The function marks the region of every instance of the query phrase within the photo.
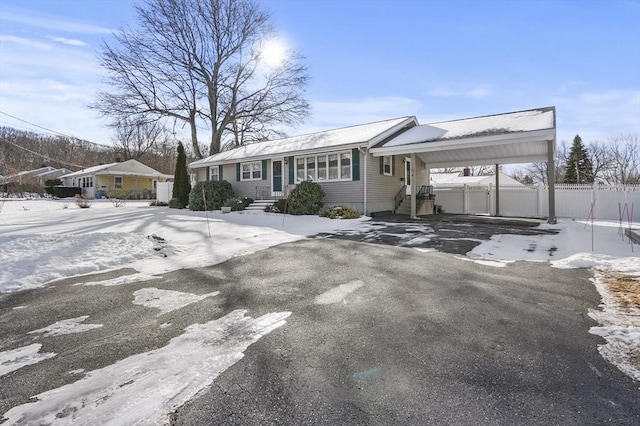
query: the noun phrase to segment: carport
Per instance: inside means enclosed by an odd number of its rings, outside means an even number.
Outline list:
[[[549,188],[548,203],[548,223],[556,223],[555,208],[555,169],[554,160],[556,136],[555,106],[536,109],[414,126],[394,137],[380,143],[368,151],[375,157],[395,155],[407,155],[410,159],[411,180],[415,183],[417,159],[424,163],[426,170],[434,168],[484,165],[495,164],[497,169],[499,165],[533,162],[546,162]],[[411,217],[415,219],[417,206],[417,184],[411,186]],[[499,174],[496,172],[496,215],[499,215]]]

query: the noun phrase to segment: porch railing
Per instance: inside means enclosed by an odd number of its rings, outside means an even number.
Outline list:
[[[422,185],[419,189],[416,195],[416,198],[422,200],[431,199],[435,199],[435,195],[433,193],[433,186],[429,185]]]
[[[404,199],[406,195],[406,185],[403,185],[402,187],[395,196],[394,199],[394,213],[400,205]]]
[[[256,186],[255,199],[258,200],[275,200],[285,198],[284,192],[282,191],[276,192],[272,192],[271,186]]]

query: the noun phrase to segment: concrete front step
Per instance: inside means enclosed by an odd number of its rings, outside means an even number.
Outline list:
[[[263,211],[265,207],[273,204],[277,201],[273,200],[255,200],[253,203],[248,206],[245,210],[256,210]]]

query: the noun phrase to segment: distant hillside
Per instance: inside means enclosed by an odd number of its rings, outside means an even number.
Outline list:
[[[78,139],[62,136],[55,136],[20,130],[14,128],[0,126],[0,175],[10,175],[22,171],[36,169],[44,166],[63,167],[74,171],[101,164],[114,162],[117,158],[127,160],[118,147],[101,145]],[[172,174],[175,163],[175,150],[164,146],[162,152],[148,152],[136,159],[163,173]]]

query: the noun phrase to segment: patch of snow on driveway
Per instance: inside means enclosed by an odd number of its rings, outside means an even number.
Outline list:
[[[219,291],[214,292],[202,295],[198,295],[194,294],[169,290],[164,290],[152,287],[153,288],[144,288],[133,292],[134,298],[133,304],[159,309],[161,314],[167,313],[181,308],[190,304],[195,303],[208,297],[219,295]]]
[[[90,317],[87,315],[80,317],[62,320],[46,327],[28,332],[28,334],[36,334],[40,333],[46,336],[56,336],[68,334],[79,333],[94,329],[103,327],[103,324],[80,324]]]
[[[41,344],[32,344],[30,345],[11,350],[0,352],[0,376],[6,375],[10,372],[21,368],[28,365],[34,364],[57,355],[54,353],[39,353],[42,346]]]
[[[245,316],[246,310],[236,310],[221,318],[202,324],[195,324],[186,328],[185,333],[171,340],[166,346],[156,350],[131,356],[106,367],[89,372],[81,379],[73,383],[36,395],[37,401],[16,406],[5,413],[3,426],[23,424],[54,425],[73,424],[96,425],[168,424],[168,414],[178,408],[212,383],[217,376],[243,358],[245,349],[262,337],[285,324],[290,312],[270,313],[255,319]]]
[[[322,305],[330,304],[334,304],[342,302],[346,297],[348,295],[353,292],[359,288],[364,286],[364,282],[360,280],[356,280],[354,281],[340,285],[325,292],[315,297],[314,303]]]

